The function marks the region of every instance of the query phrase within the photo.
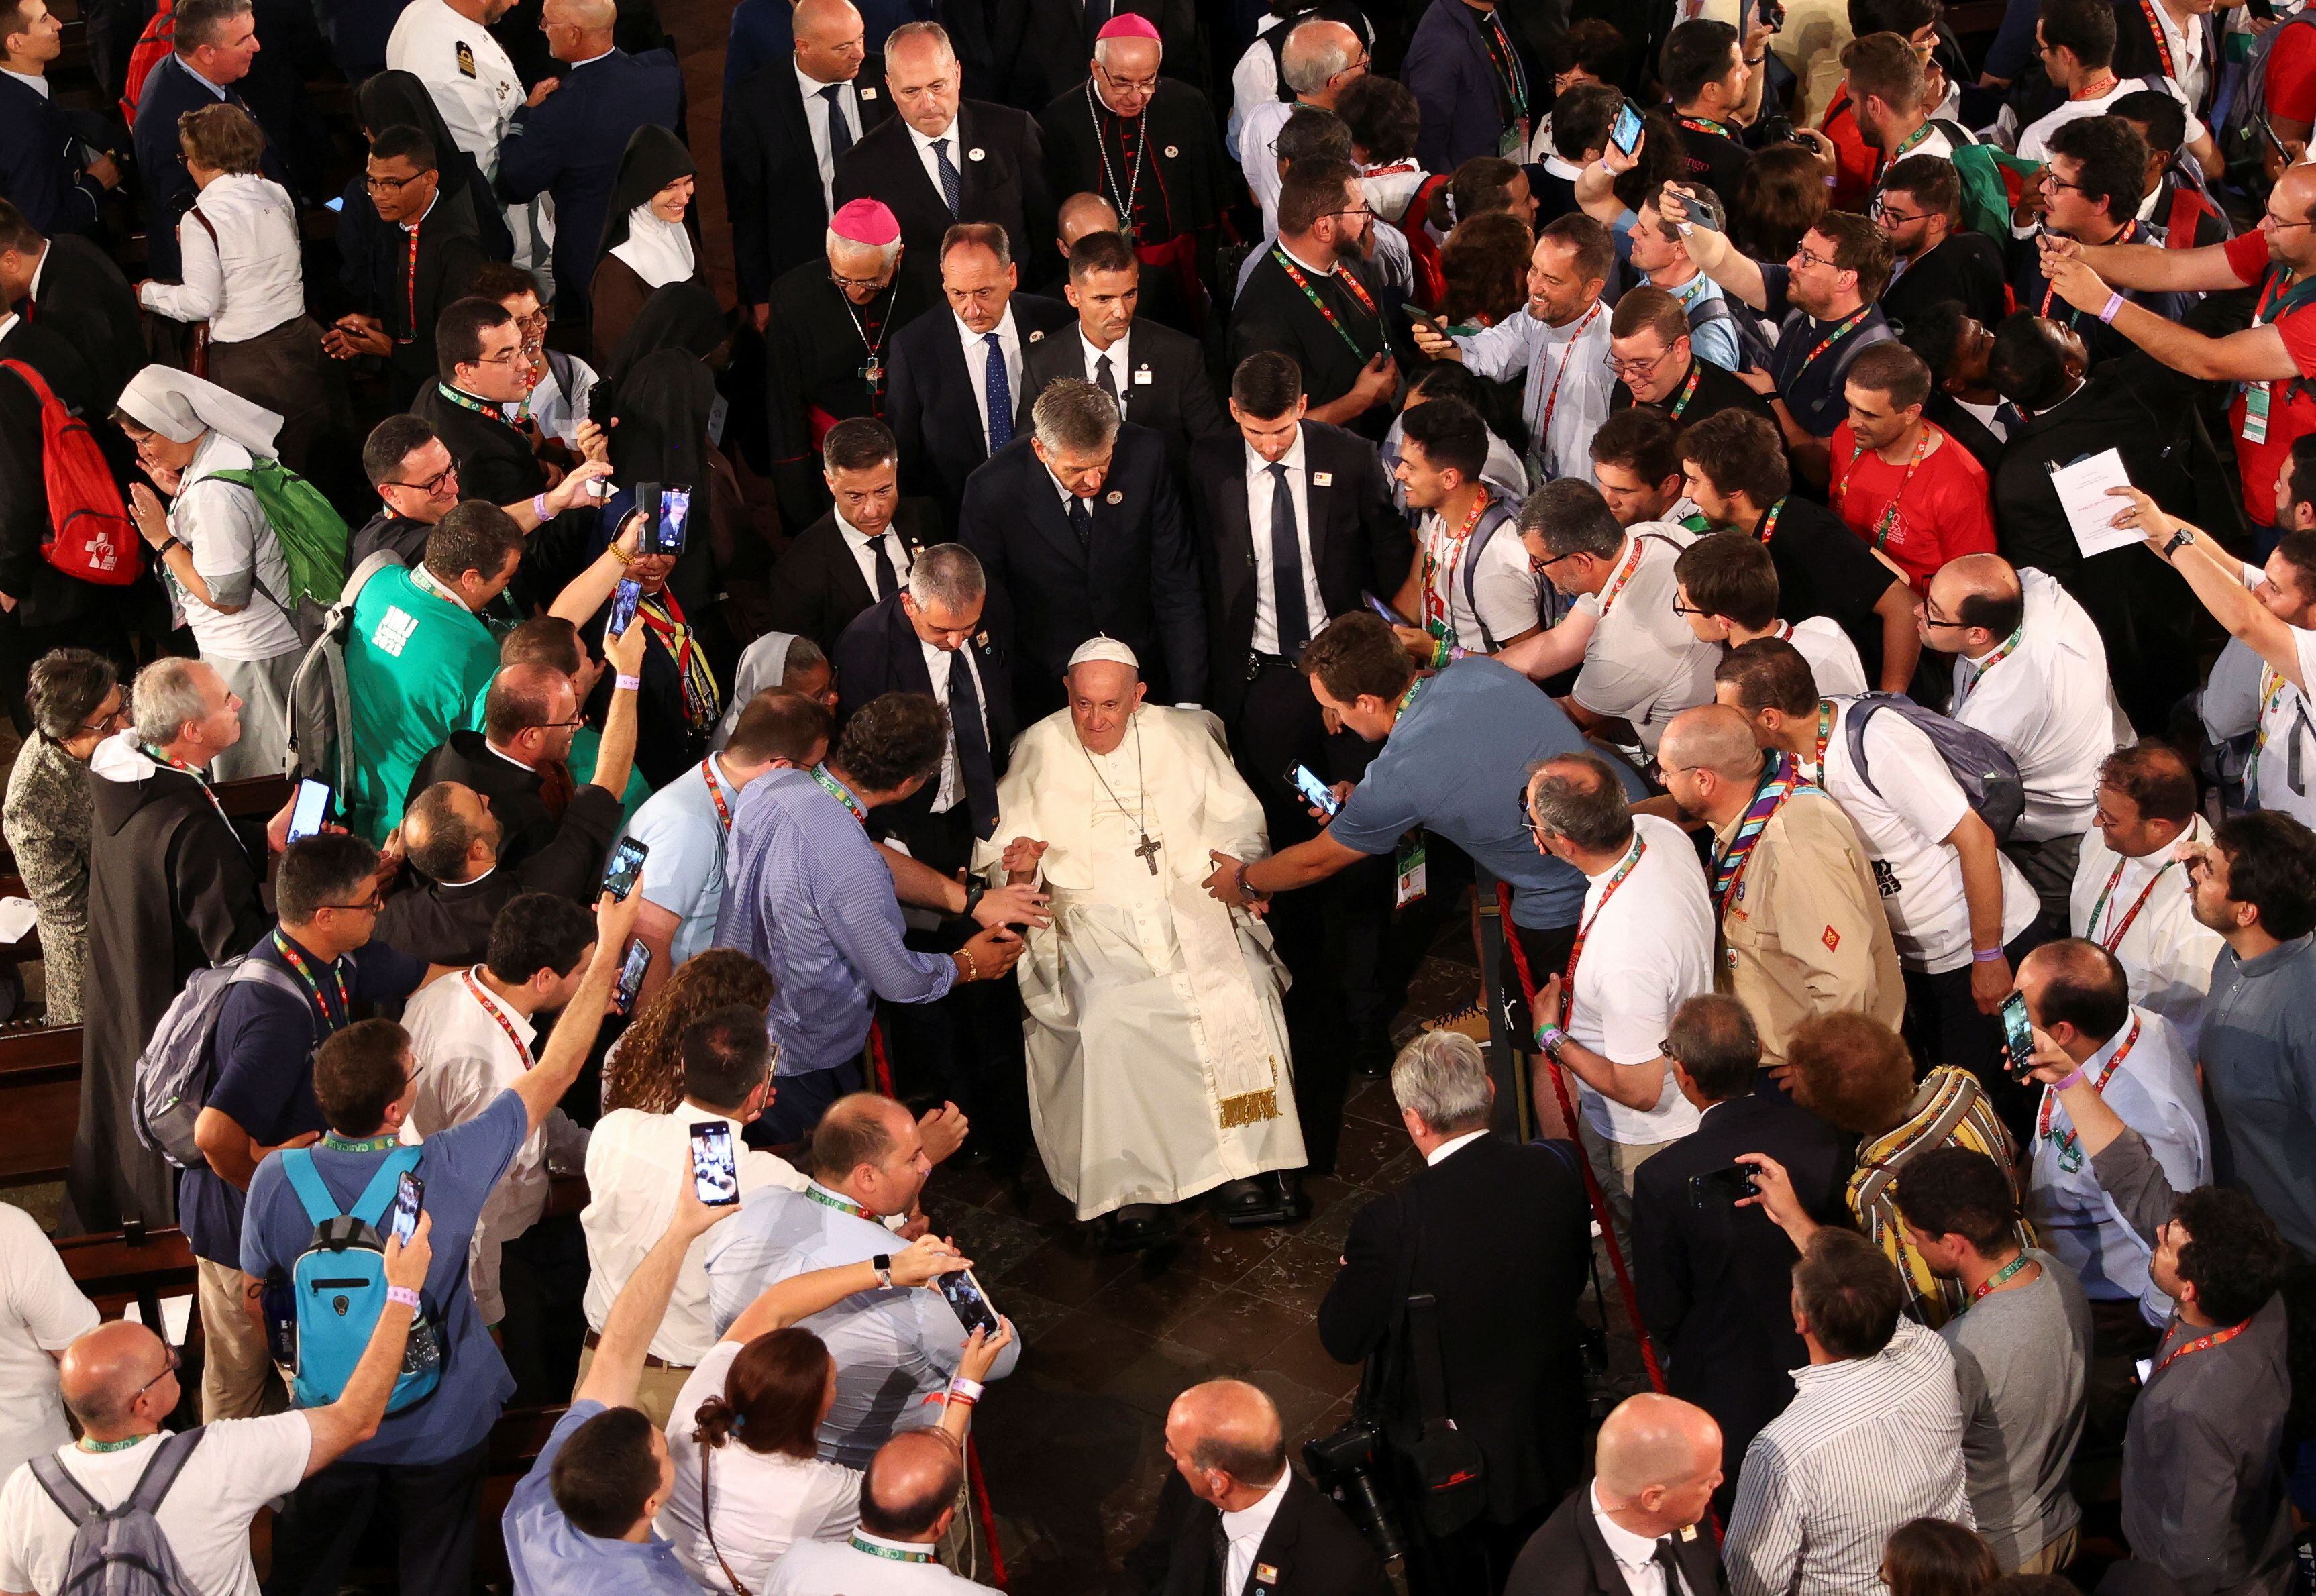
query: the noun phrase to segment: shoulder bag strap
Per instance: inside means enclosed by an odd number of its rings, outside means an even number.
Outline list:
[[[700,1510],[702,1525],[718,1565],[736,1596],[754,1596],[750,1589],[737,1575],[721,1552],[715,1537],[709,1479],[710,1458],[717,1448],[704,1441],[700,1443]]]
[[[1428,1430],[1446,1420],[1445,1375],[1439,1336],[1436,1298],[1427,1292],[1406,1298],[1406,1318],[1410,1347],[1414,1358],[1423,1426]]]
[[[55,1453],[43,1453],[28,1459],[28,1467],[38,1485],[76,1529],[102,1518],[105,1511],[90,1496],[84,1486],[65,1468]]]
[[[126,1504],[150,1513],[156,1512],[203,1438],[206,1426],[200,1426],[165,1437],[147,1464]]]
[[[281,1155],[284,1173],[305,1208],[309,1220],[317,1227],[333,1219],[343,1217],[342,1211],[315,1167],[311,1151],[306,1147],[285,1150]]]

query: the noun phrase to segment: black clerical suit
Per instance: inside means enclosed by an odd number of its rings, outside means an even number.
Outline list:
[[[1140,314],[1193,334],[1204,329],[1221,213],[1243,180],[1222,146],[1213,109],[1198,87],[1162,77],[1142,113],[1122,118],[1102,103],[1082,67],[1079,77],[1039,113],[1049,191],[1057,197],[1089,192],[1109,199],[1143,259]]]
[[[1224,1591],[1225,1567],[1217,1565],[1217,1544],[1225,1546],[1219,1508],[1193,1495],[1177,1468],[1168,1468],[1149,1536],[1126,1556],[1120,1588],[1139,1596],[1386,1596],[1393,1589],[1378,1555],[1332,1500],[1318,1492],[1290,1467],[1279,1504],[1250,1563],[1245,1584],[1238,1591]]]
[[[1684,429],[1723,411],[1735,408],[1774,421],[1774,414],[1767,399],[1730,371],[1692,352],[1691,368],[1697,379],[1696,388],[1684,404],[1682,397],[1689,373],[1686,372],[1664,399],[1655,402],[1655,408],[1670,417],[1677,405],[1681,412],[1675,419]],[[1621,379],[1612,382],[1608,406],[1611,414],[1633,407],[1635,401],[1630,388]]]
[[[1530,1539],[1514,1564],[1502,1596],[1630,1596],[1631,1585],[1601,1532],[1591,1502],[1591,1482],[1570,1494]],[[1679,1575],[1676,1592],[1685,1589],[1686,1596],[1724,1596],[1727,1587],[1711,1525],[1699,1524],[1660,1540],[1661,1553],[1669,1553]],[[1788,1297],[1780,1294],[1777,1301],[1783,1306]]]
[[[1110,386],[1126,420],[1157,433],[1165,444],[1169,467],[1180,480],[1195,440],[1229,426],[1208,377],[1201,346],[1188,334],[1138,316],[1131,326],[1124,361],[1111,360]],[[1073,325],[1025,349],[1015,435],[1027,435],[1031,429],[1031,407],[1038,395],[1055,379],[1066,377],[1098,381],[1098,370],[1088,370],[1096,360],[1078,326]],[[1145,267],[1142,281],[1149,284],[1154,273]]]
[[[895,333],[888,342],[887,418],[897,441],[902,491],[935,500],[954,519],[969,476],[989,459],[988,439],[975,396],[960,323],[945,304],[939,304]],[[1017,291],[1009,302],[1020,345],[1023,383],[1028,379],[1028,361],[1037,343],[1074,328],[1076,317],[1065,302]]]
[[[438,373],[436,330],[441,308],[468,293],[477,273],[490,256],[474,216],[471,193],[442,190],[418,224],[415,281],[412,281],[411,232],[379,217],[358,177],[348,187],[337,225],[342,279],[360,312],[377,317],[393,344],[387,359],[390,397],[402,403],[429,385]]]
[[[1949,299],[1961,302],[1970,316],[1990,329],[1999,325],[2005,313],[2003,256],[1994,241],[1974,231],[1955,232],[1913,262],[1884,288],[1879,301],[1886,319],[1901,328],[1932,304]]]
[[[1278,350],[1295,357],[1312,407],[1328,405],[1348,394],[1363,370],[1380,352],[1402,359],[1405,336],[1397,295],[1377,294],[1369,278],[1359,277],[1365,299],[1340,275],[1315,277],[1300,262],[1295,265],[1305,283],[1298,287],[1281,261],[1282,247],[1266,248],[1233,304],[1229,346],[1232,367],[1260,350]],[[1396,412],[1388,401],[1373,406],[1351,424],[1353,430],[1379,442]],[[1305,292],[1305,285],[1332,315],[1332,322]]]
[[[1590,1212],[1575,1162],[1583,1155],[1570,1143],[1521,1145],[1483,1134],[1415,1172],[1402,1191],[1373,1200],[1354,1217],[1344,1248],[1344,1262],[1316,1313],[1316,1327],[1326,1351],[1341,1362],[1385,1358],[1376,1383],[1379,1416],[1387,1423],[1412,1423],[1421,1413],[1417,1382],[1405,1351],[1404,1293],[1434,1297],[1448,1415],[1484,1457],[1487,1510],[1469,1539],[1521,1539],[1580,1476],[1585,1415],[1575,1315],[1590,1268]]]
[[[866,132],[836,165],[833,195],[837,207],[863,197],[880,201],[895,212],[905,248],[902,269],[937,290],[940,281],[940,243],[948,227],[958,222],[994,223],[1003,227],[1025,277],[1053,230],[1053,204],[1047,187],[1039,131],[1030,116],[1009,107],[967,98],[945,134],[949,161],[958,169],[959,200],[954,210],[928,172],[907,124],[897,116]]]
[[[1728,1169],[1741,1154],[1766,1153],[1786,1167],[1804,1210],[1822,1224],[1847,1224],[1844,1193],[1855,1145],[1774,1090],[1766,1089],[1707,1107],[1697,1128],[1643,1164],[1635,1178],[1632,1227],[1633,1271],[1644,1320],[1666,1365],[1670,1393],[1712,1413],[1723,1433],[1724,1482],[1715,1499],[1724,1518],[1733,1502],[1739,1467],[1754,1435],[1786,1408],[1795,1390],[1788,1371],[1807,1363],[1806,1351],[1792,1325],[1788,1287],[1797,1252],[1761,1209],[1733,1208],[1734,1190],[1709,1180],[1692,1190],[1692,1178]]]
[[[529,887],[584,900],[624,817],[621,797],[592,783],[578,785],[557,818],[542,798],[543,776],[492,750],[481,731],[459,730],[420,760],[407,791],[405,807],[437,781],[454,780],[486,798],[502,830],[497,860],[503,871],[526,870],[535,884]]]
[[[788,547],[772,570],[769,584],[767,629],[806,637],[833,658],[840,638],[857,617],[886,595],[872,589],[831,508],[804,530]],[[886,548],[894,570],[894,591],[898,591],[917,552],[942,539],[939,518],[932,505],[922,500],[904,498],[898,502],[886,535],[900,541],[901,548]]]
[[[461,500],[481,499],[502,505],[529,499],[547,490],[547,477],[530,440],[499,415],[473,410],[445,397],[438,381],[428,381],[410,406],[410,413],[429,424],[452,456],[458,467]]]
[[[1099,27],[1123,13],[1141,15],[1159,28],[1163,49],[1162,74],[1203,86],[1206,58],[1195,0],[995,0],[992,27],[994,43],[1004,58],[1004,103],[1030,110],[1046,106],[1066,87],[1085,78]]]
[[[804,526],[829,508],[818,445],[834,422],[860,417],[885,419],[893,347],[900,330],[942,302],[913,274],[896,272],[893,283],[864,306],[855,306],[833,281],[824,255],[816,254],[782,274],[771,287],[765,337],[769,469],[785,525]]]
[[[824,96],[807,105],[793,58],[785,56],[753,72],[725,98],[721,135],[727,213],[731,220],[739,295],[742,304],[765,304],[774,281],[797,266],[822,261],[829,211],[821,184],[814,132],[826,126],[829,107]],[[851,83],[833,86],[857,110],[864,136],[894,114],[879,56],[871,54]]]
[[[50,237],[40,272],[37,291],[16,308],[27,322],[66,339],[88,370],[93,387],[83,416],[99,434],[122,388],[147,361],[140,310],[127,279],[104,251],[81,236]]]
[[[1998,550],[2014,565],[2045,570],[2080,602],[2100,629],[2119,705],[2142,735],[2160,735],[2174,704],[2197,686],[2196,630],[2201,610],[2175,570],[2133,548],[2084,558],[2049,478],[2050,468],[2107,448],[2118,449],[2131,480],[2170,513],[2230,539],[2242,528],[2233,472],[2222,461],[2201,422],[2185,380],[2136,352],[2102,365],[2080,390],[2057,405],[2013,424],[1991,483]]]
[[[1070,654],[1097,633],[1120,640],[1134,650],[1154,702],[1201,701],[1207,683],[1206,629],[1191,545],[1159,438],[1135,425],[1119,427],[1109,473],[1085,509],[1085,537],[1074,530],[1056,479],[1023,436],[1000,452],[968,479],[959,513],[958,539],[980,558],[992,585],[1010,601],[1020,661],[1014,682],[1015,713],[1024,727],[1067,702],[1062,679]]]

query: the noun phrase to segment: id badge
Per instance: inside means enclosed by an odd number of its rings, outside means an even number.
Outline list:
[[[1530,125],[1528,117],[1521,116],[1503,130],[1499,138],[1499,153],[1502,158],[1518,160],[1524,155],[1530,138]]]
[[[2267,442],[2271,400],[2271,385],[2265,380],[2248,385],[2245,397],[2245,416],[2241,435],[2247,443],[2258,445]]]
[[[1398,849],[1395,859],[1396,882],[1395,908],[1404,908],[1422,899],[1427,892],[1426,856],[1423,844],[1419,842]]]

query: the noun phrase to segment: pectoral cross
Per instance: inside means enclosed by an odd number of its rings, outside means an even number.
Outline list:
[[[859,376],[864,380],[873,386],[880,382],[882,376],[881,363],[873,356],[859,370]]]
[[[1156,855],[1162,846],[1161,843],[1143,834],[1139,845],[1133,851],[1135,855],[1143,859],[1151,875],[1155,876],[1158,872]]]

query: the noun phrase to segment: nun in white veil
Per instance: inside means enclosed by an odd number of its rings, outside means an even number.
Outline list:
[[[289,687],[303,649],[284,606],[291,584],[280,542],[248,481],[258,459],[273,460],[283,418],[212,383],[174,368],[149,364],[129,381],[118,399],[113,419],[136,449],[140,467],[171,501],[165,511],[152,488],[140,482],[131,486],[131,515],[159,564],[178,621],[191,629],[198,652],[243,702],[240,741],[212,762],[209,774],[217,781],[281,771],[287,755]]]
[[[638,312],[656,290],[671,282],[705,280],[699,265],[692,209],[697,168],[690,153],[670,130],[647,123],[630,137],[618,169],[589,299],[594,367],[608,371]]]
[[[743,710],[758,693],[769,688],[787,687],[815,700],[833,714],[837,701],[833,681],[833,665],[813,640],[792,633],[767,632],[748,645],[739,658],[731,689],[729,705],[712,738],[712,747],[720,753],[732,736]]]

